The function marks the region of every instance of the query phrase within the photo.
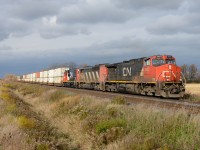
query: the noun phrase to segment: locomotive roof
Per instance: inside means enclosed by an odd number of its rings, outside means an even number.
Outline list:
[[[147,57],[142,57],[140,58],[134,59],[130,59],[130,60],[117,63],[110,64],[106,65],[106,66],[110,68],[115,67],[117,67],[117,65],[125,63],[129,63],[134,62],[142,61]]]
[[[145,58],[144,60],[145,60],[149,59],[153,57],[157,57],[164,58],[162,57],[166,58],[164,57],[171,58],[175,58],[171,55],[163,54],[165,55],[156,54],[158,55],[153,55]]]

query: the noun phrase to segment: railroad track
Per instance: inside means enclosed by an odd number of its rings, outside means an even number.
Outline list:
[[[103,98],[109,98],[111,99],[118,96],[123,96],[126,100],[127,104],[131,105],[142,104],[147,104],[150,106],[156,106],[158,107],[172,109],[179,110],[183,109],[188,111],[190,113],[200,113],[200,103],[190,102],[191,101],[184,99],[186,100],[168,99],[164,99],[157,97],[150,96],[136,95],[120,93],[111,92],[93,91],[95,90],[80,89],[72,88],[56,86],[51,86],[53,88],[62,89],[71,92],[84,95],[89,95],[98,97]],[[40,85],[43,86],[47,86],[49,87],[50,85]],[[29,84],[34,84],[32,83],[26,83]]]
[[[151,106],[156,106],[164,108],[170,108],[179,110],[182,109],[188,110],[191,113],[200,113],[200,103],[189,102],[189,100],[185,100],[169,99],[163,99],[158,97],[154,97],[138,95],[126,94],[122,93],[106,92],[89,90],[83,89],[79,89],[63,87],[57,87],[55,88],[61,89],[65,89],[65,90],[79,94],[90,95],[99,97],[104,98],[111,98],[111,99],[118,96],[123,96],[126,100],[129,105],[142,104],[140,103],[148,104]]]

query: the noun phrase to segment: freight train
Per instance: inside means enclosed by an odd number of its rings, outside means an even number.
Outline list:
[[[141,95],[145,95],[158,96],[166,98],[183,98],[185,91],[185,81],[184,77],[181,72],[181,68],[176,65],[176,60],[173,56],[169,55],[155,55],[150,57],[144,57],[121,62],[117,63],[109,64],[101,64],[90,67],[78,68],[73,69],[65,68],[60,68],[42,71],[34,73],[18,76],[18,80],[21,81],[35,83],[61,86],[85,89],[104,91],[121,92]]]

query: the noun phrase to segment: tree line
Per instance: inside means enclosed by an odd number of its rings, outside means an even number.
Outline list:
[[[194,64],[189,65],[185,64],[181,66],[182,72],[187,82],[199,82],[200,84],[200,73],[196,65]]]

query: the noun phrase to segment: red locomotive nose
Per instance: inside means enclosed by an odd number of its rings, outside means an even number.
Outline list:
[[[173,64],[167,64],[160,66],[156,68],[156,77],[157,81],[171,82],[174,81],[172,82],[176,81],[176,82],[180,81],[181,77],[181,71],[180,67],[177,66]]]

